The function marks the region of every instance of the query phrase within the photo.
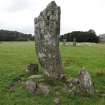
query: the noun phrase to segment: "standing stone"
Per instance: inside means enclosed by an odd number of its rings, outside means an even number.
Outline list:
[[[95,90],[94,89],[94,84],[93,83],[90,75],[89,72],[83,69],[80,71],[79,77],[78,75],[78,80],[80,81],[78,81],[80,89],[82,95],[94,95]]]
[[[101,43],[105,43],[105,34],[101,34],[100,36],[99,34],[99,42]]]
[[[59,47],[59,42],[60,26],[60,6],[59,8],[53,0],[46,8],[47,9],[43,10],[37,18],[36,17],[34,21],[35,25],[35,34],[36,50],[38,58],[45,75],[51,78],[55,78],[56,79],[60,78],[60,75],[63,74],[63,70],[61,62]]]
[[[29,72],[27,73],[34,75],[32,74],[37,74],[38,72],[38,64],[28,64],[26,67],[26,72]]]
[[[63,39],[63,45],[66,45],[66,41],[67,43],[66,39]]]
[[[66,83],[65,88],[65,90],[68,90],[66,91],[75,95],[80,95],[85,96],[94,95],[95,94],[95,90],[93,82],[90,75],[88,71],[83,68],[82,69],[79,74],[80,75],[76,76],[77,77],[71,80],[68,80],[64,83]]]
[[[30,93],[34,94],[35,93],[37,89],[37,85],[34,81],[30,80],[26,81],[26,88]]]
[[[73,38],[73,46],[76,46],[76,38]]]

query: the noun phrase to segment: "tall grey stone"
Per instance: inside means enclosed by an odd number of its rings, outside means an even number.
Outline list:
[[[37,18],[36,17],[34,21],[35,27],[35,32],[36,52],[40,63],[42,68],[43,68],[43,70],[45,74],[46,75],[51,78],[60,78],[60,77],[63,73],[63,69],[62,67],[60,54],[59,47],[59,42],[60,26],[60,13],[61,15],[60,7],[56,5],[55,1],[53,1],[46,7],[47,8],[43,10]]]
[[[99,34],[99,42],[101,43],[105,43],[105,34],[101,34],[100,36]]]

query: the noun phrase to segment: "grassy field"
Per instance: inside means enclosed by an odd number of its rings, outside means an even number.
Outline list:
[[[1,43],[0,44],[0,105],[54,105],[53,100],[54,100],[54,96],[51,95],[45,96],[43,94],[33,95],[29,93],[28,93],[26,89],[20,85],[17,85],[16,90],[15,92],[10,92],[7,87],[13,82],[20,77],[25,76],[25,68],[26,64],[38,62],[35,54],[34,43],[35,42],[3,42]],[[72,77],[76,76],[79,72],[82,66],[83,68],[83,66],[91,73],[94,83],[95,83],[96,91],[97,91],[96,96],[87,97],[79,96],[73,96],[65,94],[63,94],[60,96],[62,100],[62,105],[105,105],[105,45],[97,44],[91,44],[83,43],[85,44],[80,44],[76,47],[74,47],[70,44],[66,45],[60,45],[61,54],[62,58],[62,62],[64,66],[65,72],[66,75],[71,78]],[[104,94],[104,96],[100,96],[100,94]]]

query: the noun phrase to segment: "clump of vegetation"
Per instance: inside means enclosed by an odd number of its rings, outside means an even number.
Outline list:
[[[96,72],[97,76],[105,76],[105,70],[100,70]]]

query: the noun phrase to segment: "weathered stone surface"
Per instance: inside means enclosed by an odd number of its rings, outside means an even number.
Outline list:
[[[27,78],[29,79],[41,79],[42,77],[42,75],[32,75]]]
[[[12,84],[9,86],[9,90],[12,92],[15,92],[16,88],[16,84]]]
[[[61,105],[61,102],[59,97],[56,97],[54,100],[55,105]]]
[[[76,38],[73,38],[73,46],[76,46]]]
[[[28,64],[26,67],[26,72],[28,72],[30,74],[36,74],[38,71],[38,64]]]
[[[42,11],[38,17],[34,19],[36,20],[34,21],[35,25],[35,34],[36,50],[39,61],[41,65],[41,66],[44,70],[45,75],[46,75],[51,78],[59,78],[61,73],[62,75],[63,73],[63,69],[62,67],[60,54],[59,47],[59,42],[60,26],[60,6],[59,8],[53,0],[46,8],[46,9]]]
[[[100,36],[99,34],[99,40],[101,43],[105,43],[105,34],[101,34]]]
[[[78,85],[79,83],[81,93],[83,93],[83,95],[93,95],[95,91],[94,90],[94,86],[90,75],[89,72],[83,69],[84,70],[81,70],[79,75],[78,78]]]
[[[26,82],[26,88],[29,92],[34,94],[36,92],[37,88],[37,83],[33,82],[35,81],[29,80],[27,81]]]
[[[28,80],[35,80],[36,82],[40,82],[44,81],[44,79],[42,75],[32,75],[28,77]]]
[[[50,90],[50,88],[47,84],[39,83],[38,86],[39,90],[46,96],[49,94]]]
[[[64,90],[72,94],[77,95],[82,95],[86,96],[90,95],[94,95],[95,91],[94,85],[92,81],[91,77],[88,71],[87,71],[83,68],[80,72],[78,76],[75,78],[71,80],[68,80],[64,83],[66,84],[64,89],[66,89]]]

